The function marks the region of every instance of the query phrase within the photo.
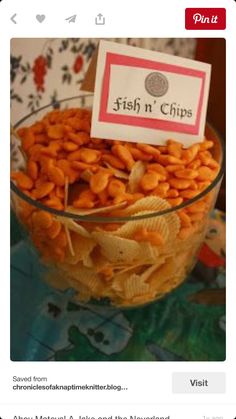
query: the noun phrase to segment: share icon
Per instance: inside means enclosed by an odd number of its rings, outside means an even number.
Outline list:
[[[69,22],[67,23],[75,23],[77,15],[75,15],[77,14],[73,15],[65,19],[67,21]]]

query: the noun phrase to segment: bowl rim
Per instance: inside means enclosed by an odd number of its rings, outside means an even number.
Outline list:
[[[10,182],[10,189],[20,198],[29,204],[39,209],[61,217],[70,218],[74,220],[82,222],[103,223],[122,223],[124,222],[141,220],[174,213],[191,205],[203,198],[212,190],[213,190],[222,179],[224,174],[225,166],[225,147],[222,138],[213,126],[207,122],[209,127],[215,134],[220,143],[222,156],[222,160],[220,164],[220,170],[215,178],[208,187],[195,197],[187,200],[177,206],[169,208],[164,210],[141,215],[131,216],[122,216],[117,217],[94,215],[89,214],[83,215],[70,212],[71,211],[58,210],[48,207],[40,202],[31,198],[19,189],[11,179]],[[52,106],[52,102],[28,114],[22,118],[13,125],[13,128],[16,129],[29,118],[45,109],[45,110],[51,108],[57,110]],[[87,98],[93,98],[92,94],[84,94],[62,99],[56,102],[60,104],[72,100]]]

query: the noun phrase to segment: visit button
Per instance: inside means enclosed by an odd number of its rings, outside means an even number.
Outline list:
[[[192,394],[216,394],[225,393],[226,381],[225,377],[225,373],[219,372],[176,372],[172,374],[172,389],[173,393]]]
[[[224,30],[226,27],[226,8],[185,8],[185,29],[190,30]]]

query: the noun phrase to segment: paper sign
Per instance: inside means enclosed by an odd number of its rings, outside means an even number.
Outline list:
[[[133,142],[140,142],[160,145],[165,144],[166,140],[170,138],[178,140],[187,146],[203,140],[209,91],[211,66],[208,64],[157,52],[106,41],[100,41],[98,53],[91,132],[93,137],[111,139],[118,139]]]

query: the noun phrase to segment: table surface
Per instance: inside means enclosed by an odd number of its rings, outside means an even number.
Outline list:
[[[185,283],[161,300],[139,309],[120,310],[84,304],[76,304],[71,301],[70,291],[64,292],[54,290],[42,280],[44,269],[37,256],[32,253],[27,244],[22,240],[16,221],[12,218],[11,236],[13,244],[11,250],[11,360],[16,361],[178,361],[221,361],[225,359],[225,218],[222,212],[215,210],[210,220],[205,242],[199,256],[197,265]]]

